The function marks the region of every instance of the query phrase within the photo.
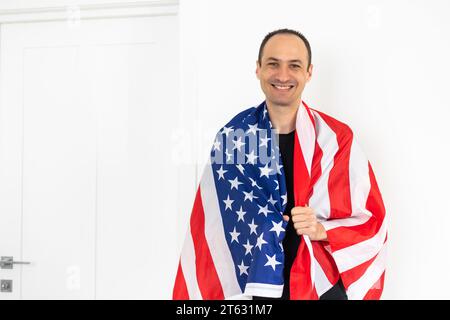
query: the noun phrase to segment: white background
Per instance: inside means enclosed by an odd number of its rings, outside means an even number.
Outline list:
[[[275,29],[289,27],[303,32],[311,43],[314,68],[313,77],[302,98],[312,107],[335,117],[351,126],[372,163],[385,203],[389,221],[388,266],[383,299],[450,299],[447,288],[450,284],[450,246],[446,236],[450,218],[449,189],[450,171],[448,165],[450,161],[449,126],[450,106],[448,75],[450,71],[450,3],[445,0],[388,1],[348,0],[337,1],[327,0],[302,1],[296,0],[180,0],[179,14],[181,82],[180,111],[176,119],[160,119],[167,124],[167,149],[162,151],[168,156],[175,169],[197,167],[196,174],[180,175],[181,183],[193,186],[186,191],[178,212],[167,212],[174,215],[173,223],[177,225],[176,234],[167,234],[168,239],[175,239],[180,250],[193,201],[197,182],[216,131],[241,110],[258,104],[264,99],[255,75],[255,64],[259,45],[265,34]],[[22,1],[2,0],[0,9],[5,10],[26,7],[85,4],[93,1],[58,1],[54,0]],[[151,106],[155,117],[162,116],[158,106]],[[176,269],[168,264],[167,271],[173,273]],[[96,1],[96,3],[126,2],[118,1]],[[156,287],[151,296],[159,295]],[[170,195],[170,184],[165,185]]]

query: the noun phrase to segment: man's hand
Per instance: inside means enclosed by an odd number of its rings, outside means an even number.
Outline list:
[[[294,227],[298,235],[307,235],[311,240],[322,241],[327,241],[327,235],[325,229],[322,224],[318,221],[313,209],[309,207],[303,207],[299,206],[295,207],[291,210],[291,214]],[[289,216],[285,215],[283,217],[285,221],[289,221]]]

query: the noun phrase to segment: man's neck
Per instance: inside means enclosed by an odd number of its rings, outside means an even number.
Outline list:
[[[279,134],[284,134],[289,133],[295,130],[296,124],[296,117],[297,111],[301,103],[301,99],[299,104],[291,106],[280,106],[274,105],[269,102],[266,102],[267,107],[272,124],[278,131]]]

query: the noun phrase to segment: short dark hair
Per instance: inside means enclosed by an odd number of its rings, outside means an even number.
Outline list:
[[[307,69],[311,64],[312,55],[311,52],[311,48],[309,42],[303,34],[295,30],[285,28],[283,29],[279,29],[271,32],[266,35],[261,43],[259,50],[258,58],[258,62],[260,66],[261,65],[261,61],[264,48],[269,39],[274,36],[278,34],[289,34],[294,35],[300,38],[304,43],[307,49],[308,55],[308,64]]]

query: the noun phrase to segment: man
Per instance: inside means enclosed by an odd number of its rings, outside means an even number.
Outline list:
[[[301,33],[286,28],[268,34],[261,43],[255,72],[267,99],[260,106],[243,111],[229,122],[218,134],[198,190],[192,213],[189,232],[182,252],[173,294],[175,299],[218,299],[242,297],[257,299],[377,299],[381,296],[384,280],[386,241],[387,235],[384,205],[371,167],[355,140],[349,127],[341,122],[309,107],[302,100],[302,91],[312,77],[311,51],[310,44]]]

